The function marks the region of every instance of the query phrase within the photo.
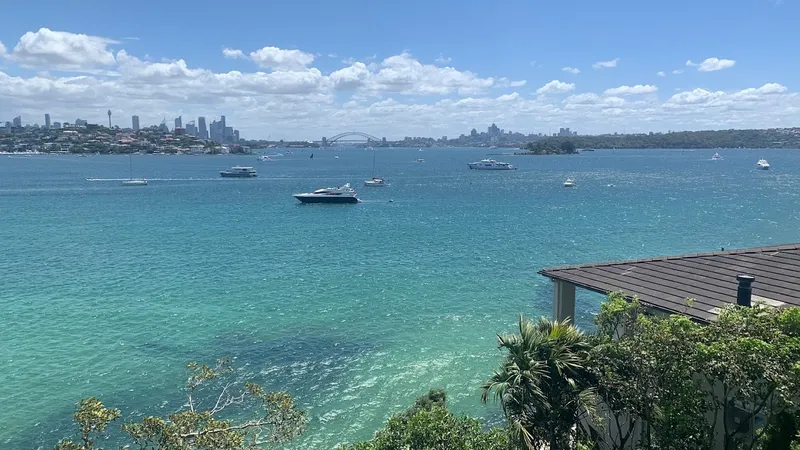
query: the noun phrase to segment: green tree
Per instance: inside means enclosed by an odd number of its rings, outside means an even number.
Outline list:
[[[458,417],[446,409],[444,390],[432,390],[426,395],[420,398],[409,409],[390,418],[385,428],[377,432],[373,439],[351,445],[341,446],[340,450],[418,450],[426,449],[461,450],[511,450],[506,431],[501,429],[483,430],[479,421],[464,416]]]
[[[648,316],[636,298],[629,301],[621,294],[614,293],[602,306],[595,320],[597,329],[594,346],[590,352],[588,366],[595,379],[598,393],[603,405],[603,423],[594,423],[595,427],[604,428],[605,444],[611,449],[623,449],[632,444],[644,448],[687,449],[712,448],[711,434],[704,417],[708,409],[707,395],[696,375],[696,345],[703,328],[680,315],[662,319]],[[641,441],[636,433],[637,426],[645,424],[647,432]]]
[[[122,429],[132,440],[138,450],[232,450],[258,448],[289,441],[303,432],[307,424],[307,418],[304,411],[297,409],[291,396],[283,392],[267,392],[260,386],[254,383],[246,382],[242,385],[230,379],[233,373],[229,359],[217,361],[214,367],[192,362],[187,365],[189,375],[185,388],[188,403],[182,409],[165,417],[145,417],[139,422],[123,424]],[[106,408],[97,399],[91,398],[78,403],[78,411],[73,415],[81,434],[80,444],[69,440],[60,441],[55,450],[96,450],[93,436],[102,433],[109,424],[120,416],[119,410]],[[252,418],[240,421],[230,417],[238,417],[229,410],[237,405],[252,413]],[[206,390],[219,387],[212,395]],[[219,417],[224,411],[226,415],[224,419]]]
[[[569,140],[565,140],[560,144],[560,148],[563,153],[566,154],[572,154],[576,152],[576,148],[575,144],[571,141]]]
[[[530,449],[548,448],[552,450],[575,448],[582,429],[581,421],[590,417],[594,410],[595,395],[585,366],[590,346],[589,340],[582,332],[568,322],[551,321],[544,318],[535,323],[520,315],[518,334],[498,335],[499,347],[507,353],[504,360],[494,374],[482,387],[482,401],[486,403],[492,393],[501,404],[507,420],[516,440]]]

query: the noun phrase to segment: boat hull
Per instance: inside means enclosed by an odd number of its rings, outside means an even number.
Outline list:
[[[146,180],[127,180],[122,182],[123,187],[124,186],[132,186],[130,187],[137,186],[145,186],[148,184]]]
[[[512,166],[513,165],[505,166],[486,166],[479,164],[468,164],[469,168],[475,170],[516,170],[516,167]]]
[[[257,177],[257,174],[251,173],[236,173],[224,172],[220,172],[220,176],[224,178],[250,178]]]
[[[360,200],[356,197],[350,196],[309,196],[300,194],[293,196],[302,203],[323,203],[338,204],[359,203]]]

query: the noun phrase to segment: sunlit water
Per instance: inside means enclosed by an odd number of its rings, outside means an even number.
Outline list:
[[[546,266],[798,241],[800,151],[723,150],[724,161],[710,161],[713,151],[598,151],[577,156],[499,157],[520,167],[516,172],[468,171],[466,163],[484,157],[486,149],[381,150],[377,158],[378,172],[392,184],[385,188],[360,187],[372,173],[372,153],[363,149],[327,150],[301,150],[265,163],[250,157],[202,156],[194,157],[134,156],[134,176],[152,179],[148,187],[122,187],[118,181],[90,182],[85,178],[126,178],[129,168],[127,156],[64,156],[0,157],[0,323],[2,375],[0,386],[0,448],[47,448],[71,432],[70,415],[77,400],[92,395],[123,410],[123,418],[172,412],[183,403],[179,393],[186,361],[234,356],[242,377],[290,391],[309,412],[312,423],[297,447],[328,449],[339,443],[368,438],[388,418],[433,386],[446,388],[454,411],[496,420],[497,405],[481,406],[478,387],[500,360],[494,334],[512,330],[519,312],[534,316],[551,313],[551,286],[536,271]],[[300,205],[290,194],[351,182],[364,202],[357,205]],[[238,164],[257,166],[260,177],[248,180],[220,179],[217,171]],[[579,293],[578,324],[589,327],[600,297]],[[772,171],[756,171],[755,162],[762,157],[770,160]],[[574,190],[561,187],[568,175],[578,182]]]

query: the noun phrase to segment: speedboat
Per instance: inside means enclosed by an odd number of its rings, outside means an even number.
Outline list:
[[[360,201],[356,196],[355,190],[348,183],[340,187],[323,188],[310,193],[305,193],[295,194],[294,197],[302,203],[357,203]]]
[[[568,178],[563,184],[565,188],[569,188],[577,186],[576,185],[575,181],[571,178]]]
[[[130,179],[128,180],[123,180],[122,183],[123,186],[146,186],[148,183],[146,179]]]
[[[425,160],[421,158],[419,158],[414,161],[417,163],[421,163],[425,162]]]
[[[259,157],[259,161],[263,161],[261,162],[268,161],[272,161],[272,159],[267,155],[263,155]]]
[[[766,159],[760,159],[757,163],[757,168],[761,170],[769,170],[770,166]]]
[[[257,177],[256,171],[253,167],[245,166],[233,166],[228,170],[220,171],[221,177],[234,178],[246,178]]]
[[[512,165],[508,163],[503,162],[499,162],[495,160],[491,159],[484,159],[478,162],[469,163],[468,165],[470,169],[481,170],[514,170],[517,168]]]
[[[713,157],[712,155],[712,160],[718,160],[722,159],[721,155],[718,153],[714,153]]]
[[[385,179],[378,177],[373,177],[372,179],[364,181],[364,186],[371,187],[383,187],[388,185],[385,180]]]

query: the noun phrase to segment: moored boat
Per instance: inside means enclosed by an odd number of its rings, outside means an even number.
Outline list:
[[[769,170],[770,168],[770,166],[766,159],[760,159],[757,163],[757,168],[761,170]]]
[[[516,167],[508,163],[503,162],[499,162],[495,160],[491,159],[484,159],[477,162],[469,163],[468,166],[470,169],[479,170],[515,170]]]

